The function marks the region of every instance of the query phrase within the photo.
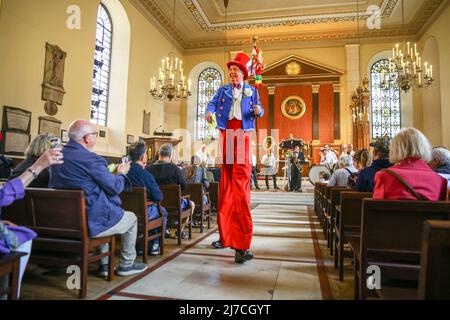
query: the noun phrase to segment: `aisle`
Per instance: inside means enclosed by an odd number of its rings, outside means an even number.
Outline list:
[[[312,212],[307,212],[312,203],[312,193],[301,193],[255,192],[252,195],[252,214],[254,222],[254,236],[252,247],[255,259],[242,265],[234,264],[234,251],[230,249],[216,250],[210,247],[211,242],[218,239],[217,230],[213,230],[203,236],[149,269],[146,274],[131,279],[101,296],[100,299],[255,299],[263,300],[280,299],[333,299],[332,292],[325,265],[320,247],[324,242],[318,239],[321,235],[318,224]]]

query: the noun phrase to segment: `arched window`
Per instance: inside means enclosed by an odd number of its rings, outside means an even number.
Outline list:
[[[206,122],[204,118],[207,105],[215,95],[217,91],[220,87],[222,83],[222,78],[221,74],[217,69],[213,68],[207,68],[200,73],[198,80],[198,92],[197,115],[197,140],[207,140],[216,139],[218,136],[217,130],[210,131]]]
[[[96,37],[92,88],[91,111],[91,122],[101,126],[107,126],[108,103],[110,87],[110,74],[112,50],[113,27],[111,17],[108,11],[104,5],[100,3],[99,7],[97,19]]]
[[[397,81],[383,81],[384,75],[386,73],[386,80],[389,69],[389,59],[381,59],[373,64],[370,71],[371,77],[371,113],[372,135],[372,139],[381,138],[391,138],[397,134],[401,128],[401,111],[400,90]],[[390,77],[396,79],[399,74],[395,73]]]

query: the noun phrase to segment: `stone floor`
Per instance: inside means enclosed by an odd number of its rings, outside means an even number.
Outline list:
[[[210,246],[210,242],[219,239],[216,224],[202,234],[195,228],[193,240],[184,240],[182,246],[177,246],[175,240],[170,239],[166,241],[165,256],[149,257],[149,268],[144,274],[128,277],[116,277],[111,283],[95,275],[96,268],[93,264],[88,284],[88,299],[205,299],[234,300],[245,299],[269,300],[274,299],[353,299],[353,285],[352,266],[349,259],[346,263],[345,282],[338,281],[337,273],[333,266],[333,257],[329,255],[322,231],[312,210],[313,201],[312,186],[304,186],[304,193],[289,193],[278,190],[252,192],[252,213],[254,225],[254,236],[252,244],[255,259],[242,265],[234,264],[234,253],[231,249],[215,250]],[[66,282],[69,275],[63,270],[46,270],[34,265],[29,265],[23,281],[23,299],[77,299],[77,291],[67,289]]]

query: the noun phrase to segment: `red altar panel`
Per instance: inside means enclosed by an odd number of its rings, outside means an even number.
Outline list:
[[[320,85],[319,92],[319,139],[321,143],[334,143],[334,90],[332,84],[324,84]]]
[[[268,129],[269,125],[269,119],[270,113],[269,106],[268,91],[267,87],[263,87],[258,89],[258,90],[260,97],[260,101],[264,109],[265,113],[263,117],[257,120],[257,126],[258,130],[261,129]]]
[[[312,141],[312,117],[313,113],[312,106],[312,86],[284,86],[282,87],[277,87],[275,93],[275,102],[274,125],[275,129],[279,129],[280,134],[279,135],[281,141],[284,138],[289,138],[291,133],[297,138],[301,138],[306,141]],[[299,120],[293,120],[289,119],[284,116],[281,111],[281,107],[283,100],[290,96],[300,96],[305,101],[306,107],[306,112]]]

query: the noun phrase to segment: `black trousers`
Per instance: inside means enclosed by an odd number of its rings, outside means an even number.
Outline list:
[[[267,189],[269,189],[269,175],[266,175],[265,177],[265,181]],[[272,175],[273,183],[274,184],[274,188],[277,188],[276,179],[276,175]]]
[[[291,174],[290,187],[291,191],[299,191],[297,190],[301,189],[301,174],[298,169],[294,166],[295,167],[291,168]]]
[[[256,166],[252,166],[251,179],[251,183],[253,180],[253,184],[254,184],[256,188],[259,188],[257,176],[257,168]],[[252,183],[251,184],[252,186]]]

